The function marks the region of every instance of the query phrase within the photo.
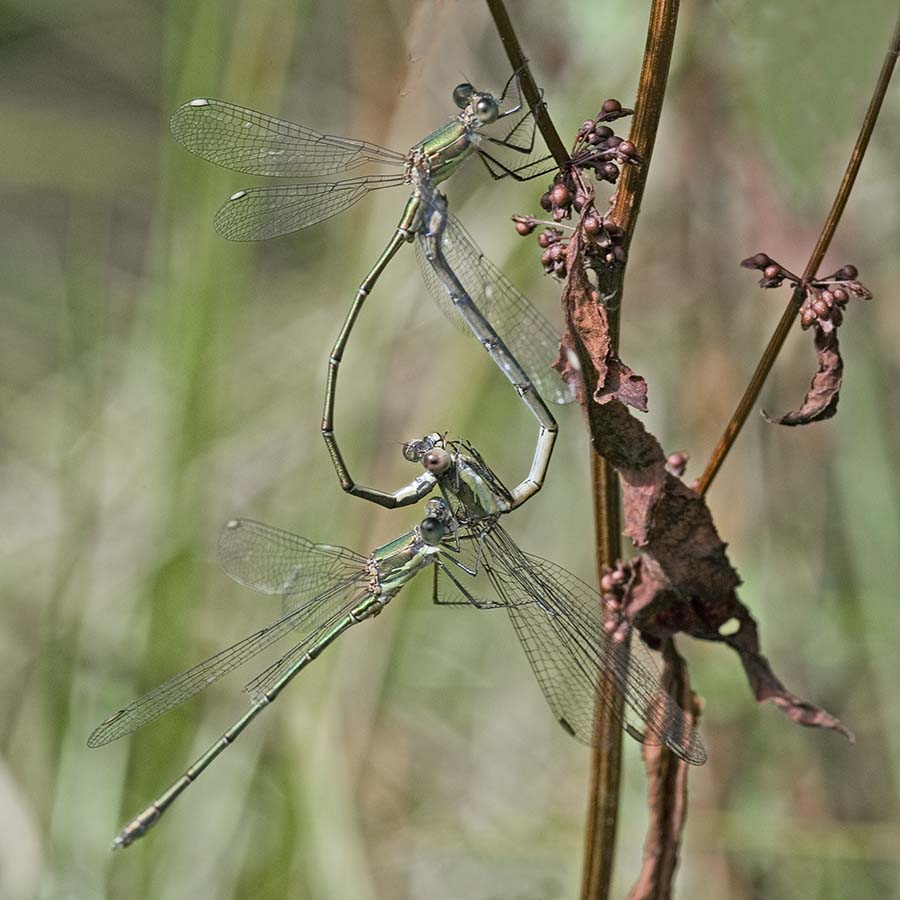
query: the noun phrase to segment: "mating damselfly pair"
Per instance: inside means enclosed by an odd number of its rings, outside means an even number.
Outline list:
[[[168,681],[109,717],[92,733],[89,744],[96,747],[134,731],[200,691],[288,634],[299,634],[300,641],[247,685],[252,707],[167,790],[123,829],[114,846],[126,846],[144,834],[209,764],[279,695],[286,685],[345,630],[377,615],[420,571],[432,571],[434,603],[506,610],[552,711],[565,730],[585,743],[597,742],[596,719],[604,707],[617,712],[629,734],[641,740],[663,744],[687,762],[701,765],[707,755],[689,720],[661,686],[652,659],[642,645],[616,643],[605,630],[599,595],[560,566],[521,551],[498,520],[533,496],[543,484],[558,427],[542,396],[567,403],[572,392],[550,368],[559,351],[555,330],[484,256],[447,208],[447,201],[437,188],[468,156],[479,155],[493,176],[524,179],[548,170],[545,158],[533,159],[534,123],[519,101],[504,107],[513,77],[499,98],[463,83],[452,94],[461,113],[402,155],[366,142],[326,134],[208,98],[187,103],[173,115],[172,132],[187,149],[213,162],[249,174],[301,177],[333,174],[371,162],[402,168],[395,176],[364,176],[342,181],[247,189],[233,194],[216,217],[216,227],[225,238],[253,241],[289,233],[335,215],[375,188],[407,184],[412,192],[390,241],[358,289],[329,359],[322,431],[344,490],[385,507],[408,506],[438,487],[442,497],[427,500],[422,519],[411,530],[367,555],[311,541],[250,520],[234,519],[225,526],[218,542],[219,559],[228,575],[252,589],[285,597],[280,619]],[[531,470],[518,486],[508,490],[472,446],[434,434],[404,445],[407,456],[426,470],[398,491],[384,491],[359,485],[351,477],[333,431],[338,370],[355,321],[385,267],[404,243],[417,241],[426,284],[450,319],[473,332],[540,424]],[[505,164],[485,144],[523,156],[520,166]],[[498,137],[485,130],[512,115],[518,118]]]

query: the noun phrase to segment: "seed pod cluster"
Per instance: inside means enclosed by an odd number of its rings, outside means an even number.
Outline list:
[[[539,225],[546,226],[538,235],[542,265],[546,273],[561,279],[567,276],[570,238],[565,237],[562,223],[577,214],[584,260],[588,267],[597,270],[609,270],[621,267],[626,260],[623,230],[609,217],[599,212],[594,205],[594,190],[587,187],[583,172],[593,172],[597,181],[616,184],[623,165],[641,163],[633,143],[618,136],[607,123],[632,114],[634,110],[623,108],[619,101],[611,98],[605,101],[595,118],[584,122],[577,134],[569,165],[556,175],[539,202],[552,221],[544,222],[532,216],[513,216],[517,231],[522,236],[531,235]]]
[[[630,627],[628,620],[623,616],[623,609],[627,591],[634,574],[630,564],[618,559],[613,566],[605,566],[600,579],[600,593],[605,615],[604,627],[616,642],[622,641],[627,637]]]
[[[760,270],[764,275],[758,282],[761,288],[775,288],[780,287],[784,280],[789,277],[789,273],[765,253],[761,252],[741,261],[741,267]]]
[[[814,325],[825,334],[829,333],[842,324],[845,308],[851,296],[861,299],[871,299],[872,293],[857,280],[858,270],[854,265],[845,265],[829,276],[806,281],[790,272],[764,253],[759,253],[742,261],[741,265],[746,268],[758,269],[764,273],[759,283],[763,288],[779,287],[786,279],[793,288],[803,287],[804,299],[800,309],[800,327],[805,330]]]

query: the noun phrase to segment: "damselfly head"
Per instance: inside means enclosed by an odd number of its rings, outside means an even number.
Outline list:
[[[403,454],[406,459],[411,462],[421,462],[426,454],[434,448],[443,446],[443,437],[438,433],[432,433],[423,437],[406,442],[403,446]]]
[[[420,524],[418,529],[422,540],[430,546],[438,546],[442,542],[446,532],[446,524],[439,519],[432,517],[426,517]]]
[[[442,447],[435,447],[424,454],[422,458],[422,464],[425,469],[435,475],[441,475],[448,471],[452,463],[452,458],[450,453]]]
[[[474,118],[479,124],[484,125],[495,122],[500,116],[499,103],[491,93],[477,91],[472,84],[466,82],[456,86],[453,91],[453,102],[468,115]]]
[[[476,93],[472,95],[471,106],[474,114],[480,124],[484,125],[494,123],[499,117],[499,106],[496,99],[490,93]]]
[[[461,109],[465,109],[469,104],[472,96],[475,92],[474,86],[469,83],[461,83],[455,87],[452,94],[455,105]]]
[[[437,546],[442,542],[448,531],[452,530],[454,526],[449,506],[443,499],[433,498],[425,503],[425,517],[418,527],[418,532],[422,540],[430,546]]]

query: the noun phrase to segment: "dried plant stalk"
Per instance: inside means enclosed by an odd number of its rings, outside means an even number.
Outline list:
[[[830,245],[855,182],[881,109],[900,51],[900,14],[899,16],[871,99],[839,188],[803,274],[805,281],[814,278]],[[696,485],[696,489],[701,495],[706,493],[729,452],[758,399],[759,395],[799,311],[804,298],[804,291],[799,287],[794,290],[785,310],[768,343],[741,399],[711,455],[706,467]]]

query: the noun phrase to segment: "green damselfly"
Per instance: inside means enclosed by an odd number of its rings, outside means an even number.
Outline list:
[[[372,163],[403,169],[395,175],[369,175],[341,181],[269,186],[236,191],[222,207],[214,220],[219,233],[230,240],[260,240],[287,234],[321,221],[347,209],[372,190],[405,184],[412,192],[391,240],[359,287],[330,355],[322,432],[344,490],[389,507],[416,502],[417,494],[396,496],[355,484],[338,447],[333,424],[338,373],[349,337],[367,296],[400,247],[418,236],[425,282],[451,321],[472,331],[527,403],[541,430],[531,471],[514,498],[517,506],[541,487],[558,427],[542,397],[562,404],[572,399],[573,393],[550,368],[558,353],[558,332],[484,256],[462,226],[446,210],[446,199],[436,190],[469,156],[479,156],[494,178],[530,179],[555,168],[544,155],[534,160],[534,122],[529,110],[523,113],[520,99],[507,108],[503,107],[515,76],[511,77],[499,99],[465,82],[452,92],[459,114],[403,154],[367,142],[327,134],[218,100],[197,98],[181,106],[172,117],[172,133],[182,146],[206,160],[246,174],[292,177],[327,176]],[[520,166],[506,166],[492,148],[503,148],[524,158]],[[502,136],[490,136],[489,127],[511,116],[519,116]]]
[[[218,556],[228,576],[259,592],[283,596],[282,616],[273,623],[148,692],[101,723],[87,741],[94,748],[128,734],[185,701],[287,635],[299,631],[302,639],[246,686],[253,705],[165,791],[121,830],[113,847],[125,847],[144,835],[173,803],[314,658],[350,627],[377,615],[407,583],[429,567],[433,575],[433,601],[439,605],[468,605],[480,609],[506,609],[537,679],[557,720],[570,735],[591,745],[603,741],[595,728],[597,709],[611,707],[629,734],[644,742],[664,744],[688,763],[703,764],[707,755],[701,739],[674,700],[663,689],[651,657],[639,643],[629,648],[615,642],[603,627],[600,596],[561,566],[523,552],[497,521],[509,508],[510,494],[471,446],[432,435],[404,446],[406,457],[425,464],[431,485],[439,484],[445,497],[427,500],[424,519],[413,530],[364,556],[342,547],[315,544],[289,532],[238,518],[227,523],[219,538]]]
[[[413,482],[439,488],[457,526],[454,537],[463,552],[456,558],[460,568],[473,576],[481,570],[487,577],[485,600],[452,569],[435,570],[435,596],[458,605],[505,607],[555,717],[569,734],[586,743],[595,744],[598,719],[608,710],[621,720],[626,732],[643,743],[663,743],[679,757],[698,766],[708,758],[702,740],[673,699],[661,688],[653,659],[642,641],[619,642],[606,630],[600,594],[560,566],[522,551],[499,522],[513,507],[513,495],[472,444],[434,433],[404,444],[404,456],[427,470]],[[456,601],[448,601],[448,586]]]
[[[310,662],[347,629],[379,614],[404,586],[430,564],[441,565],[442,543],[456,528],[445,501],[433,498],[426,503],[424,519],[412,530],[364,556],[343,547],[315,544],[299,536],[250,520],[234,519],[225,524],[218,541],[218,557],[227,574],[239,583],[268,594],[283,595],[282,616],[269,625],[162,684],[110,716],[92,732],[87,745],[95,748],[128,734],[190,698],[288,634],[301,631],[301,640],[245,687],[253,700],[251,709],[235,723],[189,767],[179,779],[120,831],[113,848],[125,847],[144,835],[190,784],[213,762]]]

